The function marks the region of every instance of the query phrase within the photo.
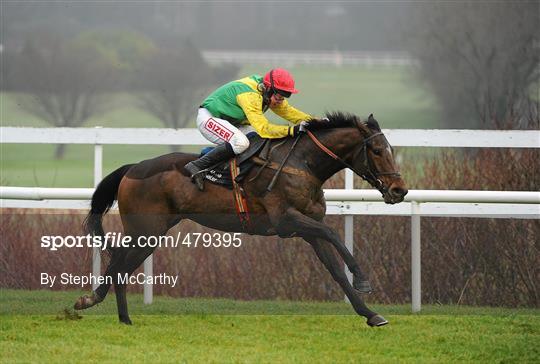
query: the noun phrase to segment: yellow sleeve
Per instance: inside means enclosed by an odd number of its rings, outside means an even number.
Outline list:
[[[249,123],[262,138],[281,138],[292,135],[293,133],[292,127],[288,126],[278,125],[270,123],[266,117],[262,114],[262,96],[253,92],[246,92],[236,96],[237,103],[243,110]]]
[[[274,113],[286,120],[295,124],[296,124],[302,121],[309,120],[313,118],[312,116],[301,111],[293,107],[289,104],[287,100],[284,100],[280,105],[276,107],[271,109]]]

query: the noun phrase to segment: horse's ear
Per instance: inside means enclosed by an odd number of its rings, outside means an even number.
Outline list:
[[[364,136],[365,137],[370,135],[372,133],[366,123],[360,120],[357,120],[356,122],[357,126],[360,131]]]
[[[372,113],[371,113],[368,118],[368,121],[374,121],[375,120]]]

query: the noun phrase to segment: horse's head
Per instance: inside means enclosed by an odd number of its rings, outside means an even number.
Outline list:
[[[308,134],[315,144],[324,152],[335,160],[341,162],[334,169],[332,174],[344,167],[349,168],[381,192],[386,203],[391,204],[402,202],[408,191],[394,161],[393,150],[381,130],[373,115],[370,115],[367,121],[363,122],[356,116],[339,112],[327,113],[327,119],[317,119],[311,120],[308,126]],[[312,132],[318,130],[330,130],[333,132],[326,133],[324,142],[331,148],[328,148],[316,138]],[[314,162],[311,167],[313,171],[319,163]],[[322,181],[326,180],[323,172],[319,177]],[[351,128],[357,129],[358,133],[351,133]],[[332,149],[340,154],[335,154]]]
[[[393,153],[393,149],[386,139],[372,113],[366,122],[362,122],[358,120],[354,122],[359,131],[362,136],[362,144],[355,152],[351,160],[354,171],[370,184],[381,192],[386,203],[391,204],[402,202],[408,191],[405,184],[397,168]]]

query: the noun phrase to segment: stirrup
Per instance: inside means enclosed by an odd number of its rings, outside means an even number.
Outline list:
[[[204,191],[204,185],[205,175],[202,174],[208,171],[205,169],[197,172],[192,175],[191,178],[192,183],[196,184],[197,188],[201,191]]]

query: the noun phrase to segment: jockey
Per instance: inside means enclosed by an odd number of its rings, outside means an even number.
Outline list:
[[[254,75],[230,82],[220,87],[208,96],[199,108],[196,121],[198,129],[206,139],[218,145],[212,150],[198,159],[186,164],[185,168],[191,175],[192,180],[202,192],[204,188],[204,170],[245,151],[249,146],[249,141],[245,134],[254,131],[263,138],[283,138],[289,136],[295,136],[302,131],[301,122],[312,119],[311,115],[305,113],[291,106],[286,99],[298,92],[295,88],[295,82],[291,74],[285,69],[277,68],[269,71],[263,78],[258,75]],[[275,114],[296,125],[294,126],[271,124],[263,114],[270,108]]]

